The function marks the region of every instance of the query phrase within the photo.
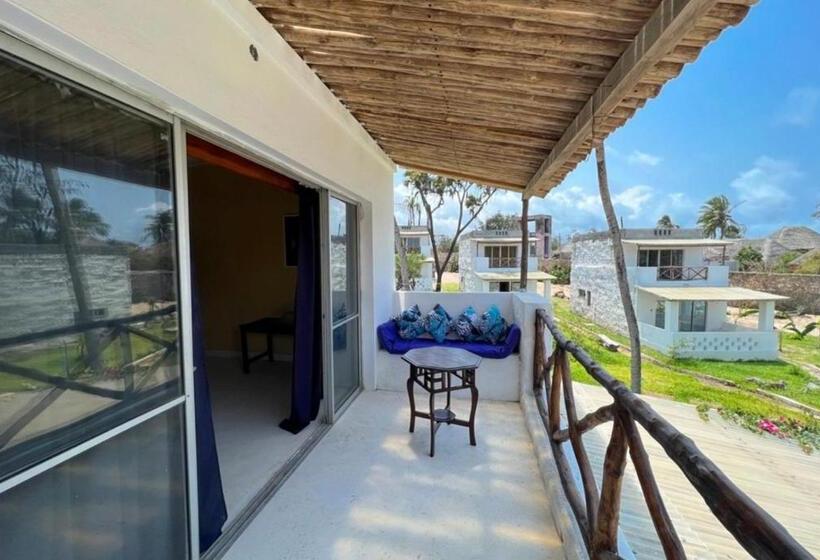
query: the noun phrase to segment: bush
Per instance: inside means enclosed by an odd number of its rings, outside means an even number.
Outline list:
[[[567,262],[557,261],[555,262],[549,262],[546,267],[546,272],[555,277],[554,284],[559,285],[567,285],[570,283],[571,265]]]

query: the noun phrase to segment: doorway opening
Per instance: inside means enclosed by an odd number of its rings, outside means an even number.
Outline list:
[[[215,444],[215,458],[209,455],[197,436],[200,482],[213,469],[218,473],[212,486],[222,486],[228,525],[236,519],[281,468],[302,448],[314,431],[322,397],[321,296],[320,265],[319,192],[300,186],[293,180],[224,149],[188,135],[188,187],[194,331],[195,377],[207,382],[206,410],[199,409],[203,400],[197,392],[197,424],[200,431],[200,415],[212,421]],[[293,392],[294,384],[307,389],[308,399],[302,403],[303,390]]]

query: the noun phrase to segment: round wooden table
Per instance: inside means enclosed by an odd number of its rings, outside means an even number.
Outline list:
[[[475,417],[479,394],[476,386],[475,377],[476,370],[481,362],[481,357],[462,349],[437,346],[414,349],[407,352],[401,358],[410,365],[410,373],[406,383],[411,411],[409,432],[414,432],[416,417],[430,420],[430,457],[435,455],[435,434],[442,423],[469,427],[470,445],[476,446],[475,427]],[[451,410],[451,393],[460,390],[471,390],[471,407],[469,421],[459,419]],[[418,412],[415,406],[414,385],[418,385],[429,393],[429,412]],[[441,409],[435,409],[435,396],[440,393],[446,393],[446,406]]]

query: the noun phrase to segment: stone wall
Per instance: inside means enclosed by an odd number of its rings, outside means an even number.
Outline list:
[[[459,260],[460,290],[463,292],[483,292],[483,281],[474,273],[474,266],[475,248],[474,243],[467,238],[462,238],[459,243],[459,253],[458,251]]]
[[[769,292],[789,297],[790,299],[776,302],[777,309],[790,310],[800,310],[813,313],[820,313],[820,275],[796,274],[761,272],[730,272],[730,285],[761,291]]]
[[[573,242],[572,265],[569,290],[571,307],[574,312],[589,318],[593,322],[609,327],[621,333],[626,333],[626,322],[615,272],[611,241],[607,239],[595,239],[577,240]],[[580,290],[590,294],[588,304],[587,295],[582,296]]]
[[[56,252],[5,252],[0,255],[0,329],[0,338],[41,331],[74,324],[77,309],[70,277],[64,254]],[[132,301],[129,258],[124,254],[83,254],[81,260],[94,319],[130,316]]]

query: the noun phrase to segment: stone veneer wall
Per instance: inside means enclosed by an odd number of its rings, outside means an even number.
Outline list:
[[[729,279],[730,285],[745,288],[773,293],[789,297],[790,299],[776,302],[776,308],[781,309],[793,310],[799,308],[812,313],[820,313],[820,275],[756,272],[730,272]]]
[[[572,310],[596,323],[609,327],[621,333],[626,333],[626,322],[615,273],[611,241],[607,239],[593,238],[573,241],[572,264],[570,282],[570,301]],[[581,289],[591,292],[591,304],[587,306],[586,299],[578,295]]]
[[[483,281],[474,273],[474,266],[475,248],[472,242],[468,239],[462,239],[459,244],[459,262],[460,288],[462,292],[483,292]]]
[[[0,253],[0,338],[7,337],[71,325],[75,322],[76,304],[65,257],[62,253],[33,251],[28,253],[16,251]],[[104,318],[129,316],[131,310],[131,299],[130,264],[127,254],[83,254],[81,259],[92,309],[104,309]]]

